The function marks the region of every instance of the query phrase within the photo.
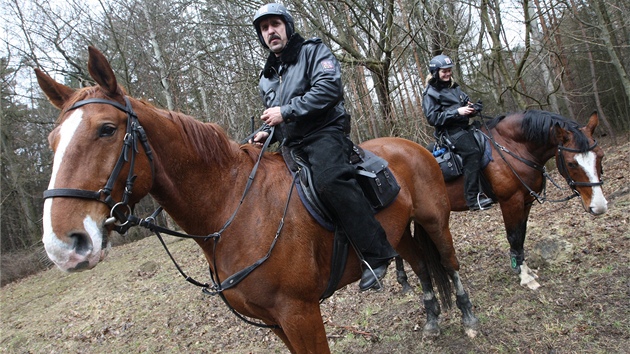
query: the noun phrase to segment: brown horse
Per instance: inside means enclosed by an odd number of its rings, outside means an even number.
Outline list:
[[[607,202],[601,189],[602,161],[604,153],[593,138],[593,133],[598,124],[598,115],[593,113],[585,127],[580,127],[577,122],[551,112],[531,110],[494,118],[481,129],[488,139],[493,158],[482,172],[501,209],[510,249],[511,267],[520,276],[521,284],[535,290],[540,286],[536,280],[537,276],[525,263],[524,246],[527,222],[531,208],[535,201],[542,203],[547,201],[545,191],[548,175],[545,166],[546,162],[555,156],[557,168],[571,189],[572,193],[571,197],[580,197],[584,210],[596,216],[607,211]],[[463,176],[446,183],[452,211],[468,211],[464,196]],[[401,260],[396,261],[399,274],[399,281],[407,288]]]
[[[208,235],[194,239],[205,253],[216,290],[237,313],[260,320],[270,326],[293,353],[327,353],[329,349],[318,303],[331,273],[332,235],[312,218],[298,199],[289,197],[294,186],[281,156],[276,153],[262,153],[260,148],[234,142],[215,124],[203,123],[182,114],[158,109],[146,102],[129,97],[119,85],[108,62],[101,52],[89,47],[88,71],[98,85],[77,90],[62,85],[36,68],[39,85],[52,103],[61,110],[56,128],[50,133],[49,141],[55,154],[49,189],[45,192],[43,241],[48,255],[63,271],[77,271],[94,268],[109,250],[108,236],[113,229],[129,222],[133,205],[149,193],[189,235]],[[474,337],[478,323],[458,274],[459,267],[449,228],[450,205],[439,167],[430,153],[420,145],[399,138],[383,138],[366,142],[363,147],[385,158],[401,189],[395,201],[377,214],[390,242],[420,278],[427,315],[425,334],[437,336],[440,307],[431,282],[437,286],[443,305],[449,305],[453,282],[466,333]],[[360,259],[351,251],[338,289],[358,280],[361,274]],[[256,263],[260,264],[233,284],[221,283]],[[257,172],[248,187],[248,176],[256,166]]]

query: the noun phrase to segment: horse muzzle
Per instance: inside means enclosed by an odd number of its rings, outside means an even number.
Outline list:
[[[58,235],[50,228],[44,228],[43,242],[48,256],[61,270],[69,272],[74,272],[92,269],[101,261],[106,257],[112,244],[108,241],[108,231],[96,226],[96,224],[88,216],[84,221],[84,230],[79,230],[75,229],[62,235]]]
[[[587,211],[593,215],[600,215],[606,213],[608,209],[607,206],[607,202],[603,202],[605,203],[601,203],[593,205],[593,203],[589,206]]]
[[[608,209],[608,203],[602,191],[601,187],[593,187],[589,204],[584,203],[584,207],[586,211],[593,215],[600,215],[606,213]]]

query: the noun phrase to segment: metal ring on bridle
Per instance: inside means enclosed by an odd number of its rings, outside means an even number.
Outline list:
[[[122,202],[118,202],[111,208],[110,213],[110,217],[107,221],[109,222],[112,218],[119,221],[114,214],[115,211],[117,207],[122,206],[126,207],[128,212],[127,214],[123,213],[120,215],[131,215],[132,211],[130,206],[127,204]],[[117,226],[124,226],[128,224],[130,219],[126,219],[124,223],[116,225]]]

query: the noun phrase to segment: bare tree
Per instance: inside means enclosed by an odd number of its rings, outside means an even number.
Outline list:
[[[391,92],[390,79],[392,65],[400,59],[399,54],[394,50],[398,47],[406,47],[410,41],[406,31],[397,24],[399,10],[396,2],[392,0],[374,1],[349,1],[315,3],[298,0],[293,2],[297,13],[307,19],[308,23],[335,45],[333,49],[337,49],[342,63],[352,66],[362,65],[369,70],[371,87],[373,87],[378,104],[376,106],[385,124],[385,134],[392,135],[399,135],[394,126],[396,119],[390,97]]]

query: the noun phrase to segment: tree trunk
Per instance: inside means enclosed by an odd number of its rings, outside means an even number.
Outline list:
[[[152,46],[155,58],[157,60],[161,83],[163,88],[162,93],[163,93],[167,103],[167,109],[174,110],[175,106],[172,94],[171,93],[169,77],[169,71],[163,56],[162,51],[157,39],[158,37],[156,32],[152,25],[152,20],[145,1],[140,1],[141,8],[146,20],[149,31],[149,35],[151,46]]]
[[[625,92],[626,104],[630,107],[630,79],[615,48],[615,42],[612,25],[608,16],[605,5],[602,0],[593,0],[594,4],[593,8],[596,13],[598,21],[600,24],[601,37],[604,42],[607,52],[610,56],[611,62],[617,73]]]

